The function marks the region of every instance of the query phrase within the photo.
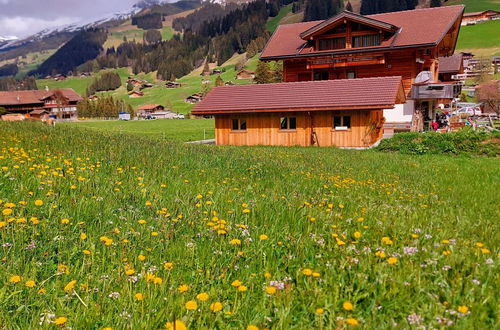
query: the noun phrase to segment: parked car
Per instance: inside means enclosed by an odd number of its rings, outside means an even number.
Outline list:
[[[183,114],[176,114],[172,117],[175,119],[185,119],[185,115]]]
[[[146,120],[153,120],[158,119],[154,116],[150,115],[147,115],[143,118]]]
[[[482,113],[480,107],[463,107],[458,109],[452,114],[458,115],[462,114],[466,114],[472,116],[476,115],[481,115]]]

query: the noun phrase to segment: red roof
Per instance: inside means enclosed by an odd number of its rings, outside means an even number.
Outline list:
[[[439,57],[439,73],[459,73],[461,70],[463,62],[463,55],[462,53],[458,53],[448,57]]]
[[[383,42],[380,46],[363,48],[358,50],[378,50],[382,48],[401,48],[422,45],[437,45],[455,22],[462,17],[464,6],[460,5],[458,6],[447,6],[432,8],[428,8],[363,16],[356,15],[392,25],[399,28],[391,38]],[[302,39],[300,35],[309,30],[314,31],[317,25],[319,29],[324,21],[313,21],[300,23],[280,25],[275,32],[266,46],[261,57],[263,59],[269,58],[292,57],[301,55],[316,54],[322,52],[314,52],[312,47],[307,46],[306,41]],[[326,51],[329,52],[344,52],[347,50]],[[327,20],[334,23],[335,18]],[[346,51],[352,52],[353,48]],[[339,17],[344,14],[338,14]]]
[[[490,10],[492,9],[478,12],[472,12],[464,13],[463,17],[468,17],[479,16],[486,13],[491,13],[493,15],[500,14],[500,12],[495,10]]]
[[[157,104],[146,104],[148,105],[143,105],[138,108],[138,110],[153,110],[159,107],[163,107],[161,105]]]
[[[401,77],[383,77],[356,79],[297,82],[226,86],[216,87],[193,109],[192,113],[201,115],[212,114],[258,112],[316,111],[323,110],[368,109],[380,109],[391,108],[397,103],[404,103],[405,100]]]
[[[43,104],[43,100],[51,96],[53,96],[56,91],[60,91],[64,97],[68,99],[68,101],[73,102],[77,102],[82,100],[81,96],[77,94],[74,90],[69,88],[64,89],[50,90],[49,91],[43,90],[32,90],[10,91],[0,91],[0,105],[22,105]]]

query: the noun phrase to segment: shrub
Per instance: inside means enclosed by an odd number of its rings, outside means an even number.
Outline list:
[[[433,132],[419,133],[413,132],[396,134],[393,138],[382,140],[377,149],[381,151],[395,151],[406,154],[413,154],[417,155],[426,154],[474,155],[484,155],[494,157],[500,155],[500,132],[475,131],[467,128],[458,132],[444,133],[446,134]]]

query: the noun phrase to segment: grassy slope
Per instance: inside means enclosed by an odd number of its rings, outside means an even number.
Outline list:
[[[290,4],[280,9],[280,11],[277,16],[274,17],[269,19],[266,25],[267,30],[271,33],[273,33],[286,15],[291,14],[292,8],[292,4]]]
[[[456,5],[463,4],[466,6],[465,11],[468,12],[474,12],[481,11],[489,9],[498,10],[500,11],[500,1],[496,0],[450,0],[445,3],[445,5]]]
[[[1,240],[12,245],[0,250],[0,258],[4,261],[0,270],[0,323],[7,328],[29,328],[40,321],[40,314],[48,312],[67,318],[67,326],[74,328],[158,329],[174,319],[182,319],[191,329],[244,329],[251,324],[268,329],[346,329],[345,317],[357,319],[361,329],[414,328],[408,321],[410,315],[429,328],[442,328],[437,319],[451,320],[456,329],[494,329],[498,321],[497,305],[499,208],[497,198],[500,185],[499,159],[434,156],[419,157],[366,151],[340,150],[332,148],[225,147],[180,145],[134,136],[84,130],[58,125],[55,129],[31,123],[0,123],[0,194],[2,201],[15,203],[12,216],[0,216],[4,228],[0,230]],[[210,300],[198,303],[199,310],[187,311],[184,303],[207,291]],[[273,294],[265,294],[270,281],[285,282],[285,288]],[[148,271],[163,279],[162,284],[147,283],[144,277]],[[219,313],[210,312],[209,305],[219,300],[225,309]],[[230,284],[239,279],[249,290],[240,293]],[[74,296],[62,290],[72,280],[77,281]],[[59,263],[69,266],[69,275],[56,274]],[[218,236],[215,224],[224,224],[228,234]],[[126,267],[134,269],[137,282],[125,274]],[[304,275],[305,268],[318,272],[319,278]],[[8,282],[12,275],[23,276],[21,283]],[[341,308],[346,300],[354,305],[352,312]],[[467,306],[469,313],[455,315],[459,306]],[[182,295],[176,289],[186,283],[190,290]],[[35,280],[35,288],[25,288],[25,280]],[[164,268],[165,260],[174,263],[171,271]],[[104,236],[113,243],[107,247],[99,238]],[[139,302],[133,295],[143,292],[145,299]],[[393,266],[387,262],[390,255],[398,261]],[[230,245],[231,239],[239,239],[242,245]],[[31,216],[39,220],[39,225],[32,224]],[[314,313],[318,307],[324,309],[324,314]],[[36,198],[45,203],[35,207]],[[114,291],[119,299],[107,297]],[[375,256],[381,249],[386,257]],[[62,218],[69,219],[69,224],[60,223]],[[56,327],[46,322],[42,328]],[[476,247],[479,241],[487,250]],[[45,294],[36,293],[43,286]],[[264,233],[268,240],[258,239]],[[236,224],[246,225],[242,231]]]
[[[187,119],[185,120],[168,120],[138,121],[86,121],[74,123],[65,123],[61,124],[73,127],[81,127],[95,129],[100,131],[125,133],[134,135],[168,139],[170,141],[177,141],[182,142],[187,141],[191,141],[214,138],[214,120],[210,119],[191,120]]]
[[[490,21],[469,26],[462,26],[461,28],[456,50],[467,50],[472,52],[477,55],[491,56],[491,55],[500,53],[500,19],[495,21]]]

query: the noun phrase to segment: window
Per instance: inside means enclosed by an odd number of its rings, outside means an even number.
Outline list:
[[[281,117],[280,120],[280,129],[283,130],[295,130],[296,128],[296,117]]]
[[[329,72],[327,71],[322,71],[320,72],[314,72],[314,80],[328,80],[329,78]]]
[[[246,119],[232,119],[232,130],[235,131],[246,131],[247,127]]]
[[[351,128],[351,117],[349,116],[339,116],[335,115],[337,116],[333,116],[333,128],[336,130],[347,130]]]
[[[346,48],[346,38],[344,37],[340,37],[340,38],[320,39],[319,42],[319,50],[325,50],[342,49]]]
[[[356,36],[352,37],[352,47],[356,48],[361,47],[377,46],[381,44],[380,34],[370,34],[372,35],[368,35]]]
[[[347,79],[355,79],[356,77],[356,75],[355,71],[348,71],[347,74]]]

